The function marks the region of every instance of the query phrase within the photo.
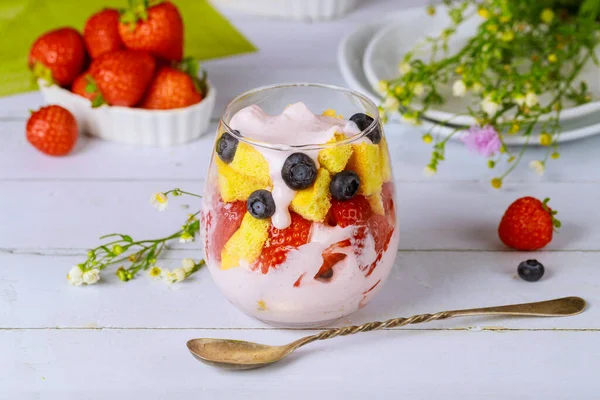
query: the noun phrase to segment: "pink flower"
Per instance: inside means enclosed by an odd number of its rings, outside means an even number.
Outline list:
[[[483,127],[472,125],[469,130],[461,139],[465,144],[469,150],[477,152],[486,157],[490,157],[500,150],[502,144],[499,138],[498,133],[492,126],[487,125]]]

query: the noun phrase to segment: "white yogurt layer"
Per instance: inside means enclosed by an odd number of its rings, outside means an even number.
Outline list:
[[[327,227],[312,225],[320,232],[311,234],[311,242],[289,252],[286,262],[264,274],[244,266],[227,270],[220,269],[219,263],[209,262],[208,265],[213,279],[227,298],[237,307],[249,315],[271,324],[287,326],[320,326],[354,312],[368,303],[376,292],[382,287],[393,266],[396,255],[399,237],[398,228],[394,230],[389,246],[373,271],[369,276],[358,265],[364,261],[375,261],[375,251],[366,247],[363,254],[371,254],[372,260],[359,260],[352,252],[352,247],[342,248],[338,252],[347,254],[346,258],[334,266],[332,279],[326,281],[314,279],[322,263],[322,252],[331,245],[350,237],[353,228]],[[300,286],[293,286],[302,275]],[[372,237],[368,242],[373,243]]]

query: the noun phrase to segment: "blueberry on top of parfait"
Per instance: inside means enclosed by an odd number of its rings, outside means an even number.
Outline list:
[[[301,190],[312,186],[316,179],[317,169],[315,162],[306,154],[298,152],[290,155],[284,162],[281,172],[282,178],[289,188],[295,190]]]
[[[247,209],[250,214],[254,217],[258,219],[265,219],[270,217],[274,215],[276,208],[274,200],[271,193],[267,190],[260,189],[253,192],[249,197],[247,201]]]
[[[335,199],[340,201],[349,200],[353,198],[357,193],[360,186],[360,179],[358,175],[353,171],[348,170],[340,172],[333,176],[330,185],[330,190],[331,196]]]
[[[222,161],[228,164],[232,162],[235,156],[239,141],[234,136],[225,131],[217,141],[216,146],[216,150],[217,154]],[[239,131],[235,130],[234,132],[239,135]]]
[[[363,113],[356,113],[350,117],[350,120],[354,122],[358,127],[362,131],[366,130],[373,122],[374,120],[373,118]],[[379,144],[382,138],[380,128],[377,124],[366,136],[371,140],[373,144]]]

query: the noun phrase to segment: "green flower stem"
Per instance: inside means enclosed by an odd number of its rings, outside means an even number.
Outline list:
[[[200,223],[197,218],[201,211],[198,211],[188,217],[181,229],[170,235],[157,239],[133,240],[131,236],[119,233],[114,233],[102,236],[101,239],[117,238],[88,251],[88,259],[79,265],[83,270],[96,269],[102,271],[111,265],[129,263],[129,267],[121,266],[117,271],[117,275],[121,280],[126,281],[133,279],[139,271],[148,269],[155,264],[157,259],[166,248],[169,241],[180,238],[185,234],[187,238],[194,238],[200,229]],[[176,188],[163,193],[166,196],[170,195],[175,196],[187,195],[201,198],[202,196]],[[192,271],[196,271],[205,263],[201,261]]]

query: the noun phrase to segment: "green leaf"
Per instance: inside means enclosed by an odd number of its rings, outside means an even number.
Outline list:
[[[121,235],[122,239],[126,242],[131,243],[133,242],[133,239],[128,235]]]

